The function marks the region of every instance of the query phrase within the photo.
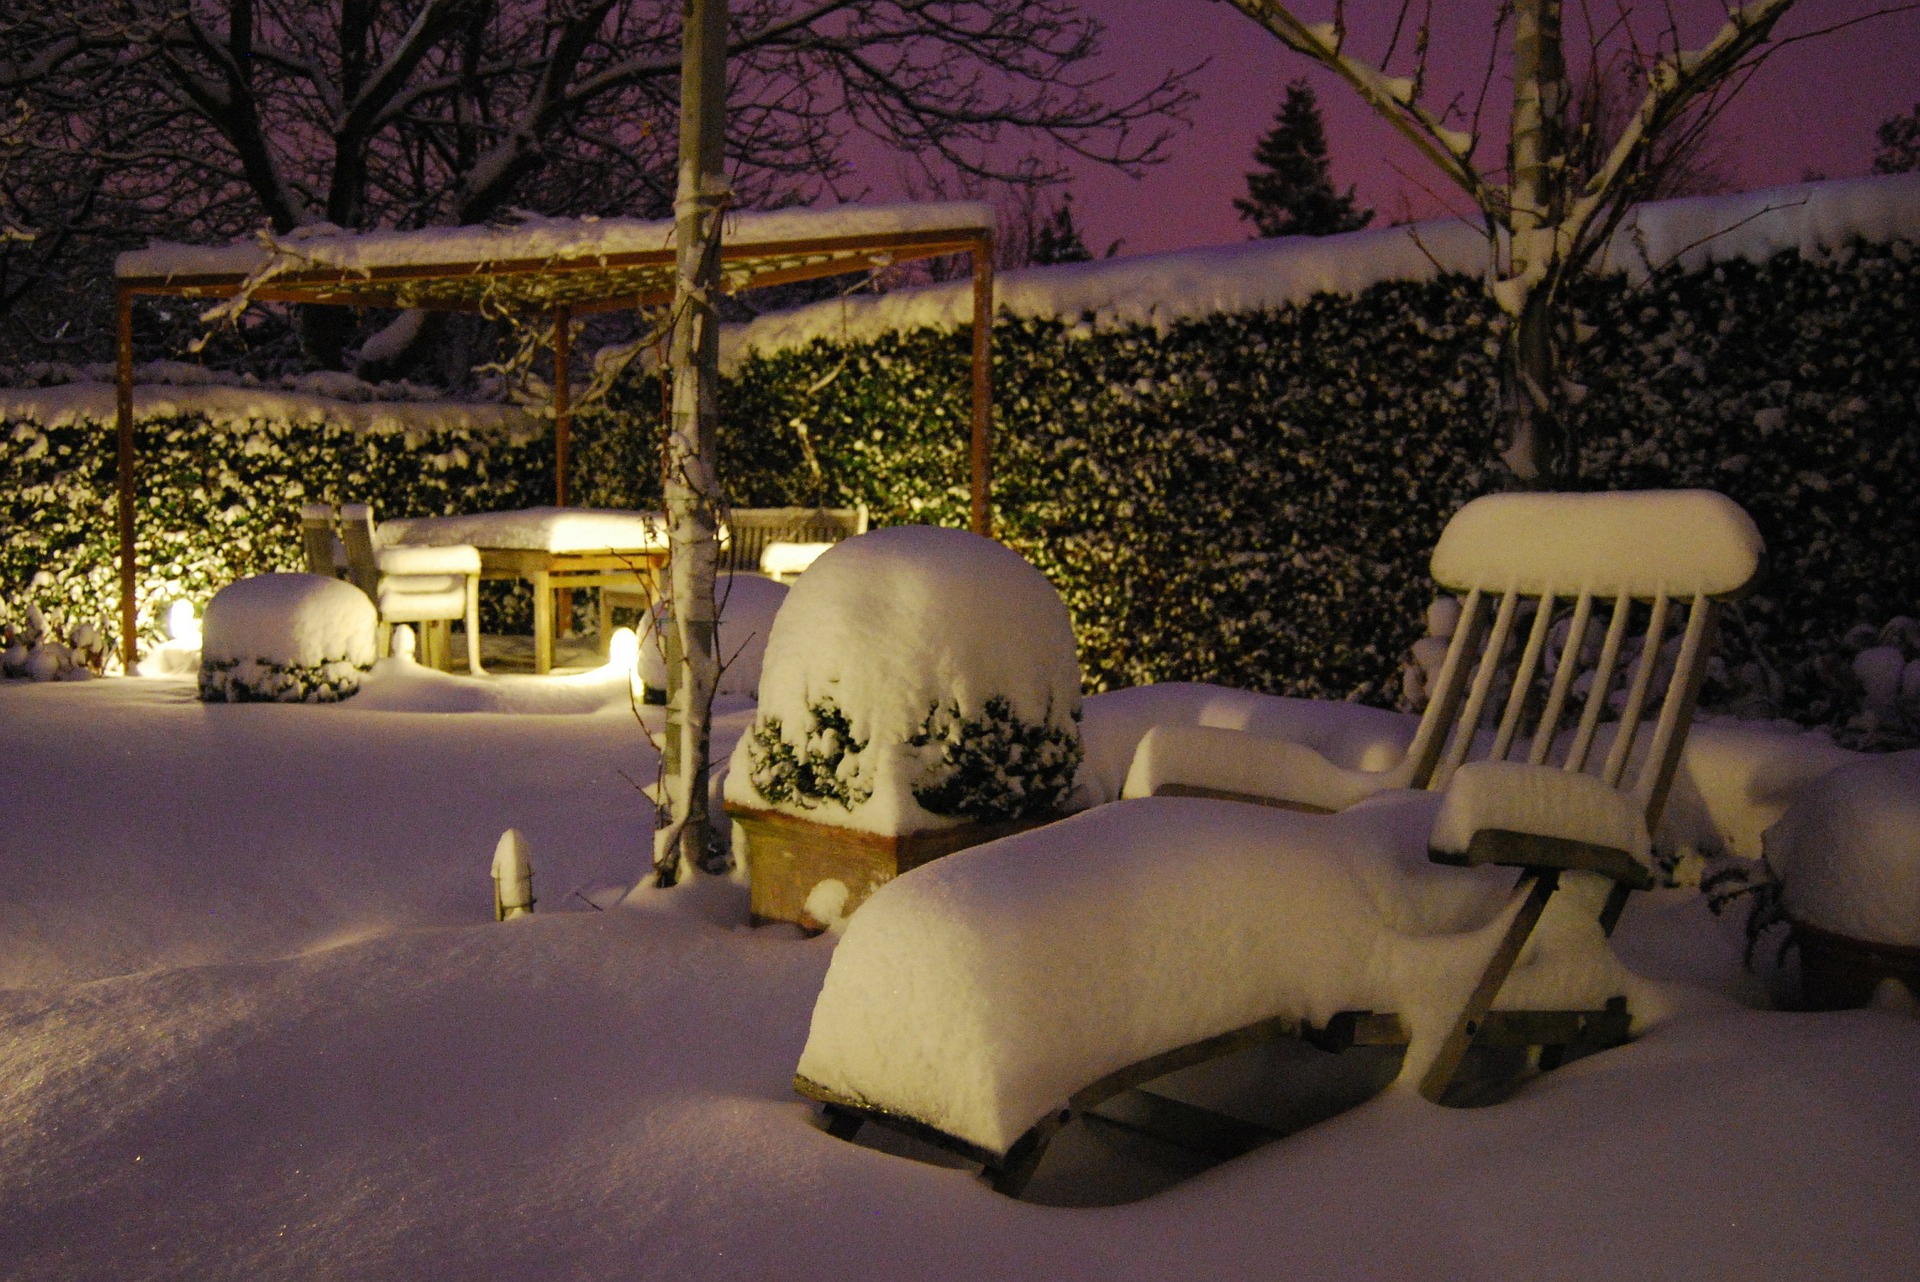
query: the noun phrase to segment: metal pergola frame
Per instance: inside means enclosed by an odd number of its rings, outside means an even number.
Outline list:
[[[265,276],[238,270],[164,274],[117,274],[117,356],[118,502],[123,654],[129,672],[137,657],[134,485],[132,306],[138,296],[219,299],[246,295],[250,300],[296,304],[552,316],[557,505],[566,507],[570,425],[570,324],[575,316],[671,303],[676,250],[670,245],[656,249],[539,257],[498,257],[362,267],[306,267]],[[722,242],[721,269],[725,292],[828,277],[899,262],[966,254],[972,269],[971,529],[989,536],[991,396],[990,365],[994,236],[990,227],[969,226]]]

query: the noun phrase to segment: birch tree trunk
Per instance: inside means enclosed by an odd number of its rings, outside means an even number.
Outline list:
[[[683,47],[678,181],[675,205],[677,253],[675,320],[670,341],[672,394],[664,463],[664,499],[669,531],[670,611],[669,690],[664,769],[665,787],[654,839],[654,874],[660,886],[673,886],[684,869],[700,866],[712,846],[709,792],[710,709],[718,675],[715,592],[720,496],[717,460],[720,220],[729,194],[724,172],[724,112],[727,23],[727,0],[683,0]]]
[[[1561,37],[1561,0],[1519,0],[1514,7],[1513,73],[1514,103],[1511,121],[1509,248],[1502,283],[1509,287],[1496,293],[1509,317],[1498,412],[1506,464],[1523,487],[1551,487],[1565,481],[1573,460],[1562,415],[1556,297],[1563,287],[1566,258],[1560,239],[1566,212],[1565,119],[1570,92]]]

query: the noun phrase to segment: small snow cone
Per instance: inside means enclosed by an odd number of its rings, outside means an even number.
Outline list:
[[[334,702],[357,693],[362,676],[375,660],[376,611],[368,597],[352,584],[317,575],[274,573],[239,580],[219,591],[206,608],[199,676],[199,696],[206,702]]]
[[[929,526],[877,530],[834,546],[795,583],[774,622],[764,661],[757,715],[732,756],[725,792],[729,812],[746,832],[756,918],[816,924],[805,913],[806,898],[821,881],[837,878],[850,891],[840,912],[850,912],[876,885],[928,859],[1048,820],[1071,808],[1082,756],[1080,675],[1068,611],[1046,578],[1013,551],[974,534]]]

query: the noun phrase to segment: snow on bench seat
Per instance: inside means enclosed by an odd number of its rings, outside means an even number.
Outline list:
[[[1512,872],[1443,868],[1429,863],[1425,844],[1440,797],[1396,790],[1334,816],[1314,816],[1208,799],[1158,797],[1117,803],[917,868],[885,886],[850,920],[817,1002],[798,1075],[855,1102],[905,1115],[996,1154],[1079,1089],[1142,1059],[1280,1014],[1319,1023],[1344,1010],[1395,1011],[1414,1034],[1403,1074],[1417,1079],[1480,971],[1508,915]],[[1605,885],[1568,879],[1502,994],[1501,1009],[1594,1009],[1634,984],[1608,948],[1595,920]]]

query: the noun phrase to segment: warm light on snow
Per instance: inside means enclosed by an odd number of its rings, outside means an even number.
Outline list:
[[[638,636],[634,629],[627,627],[617,627],[609,638],[607,670],[631,676],[636,670],[640,655],[640,644]]]
[[[198,648],[202,640],[200,625],[193,606],[189,601],[182,599],[174,602],[170,608],[167,623],[169,635],[174,641],[190,648]]]

